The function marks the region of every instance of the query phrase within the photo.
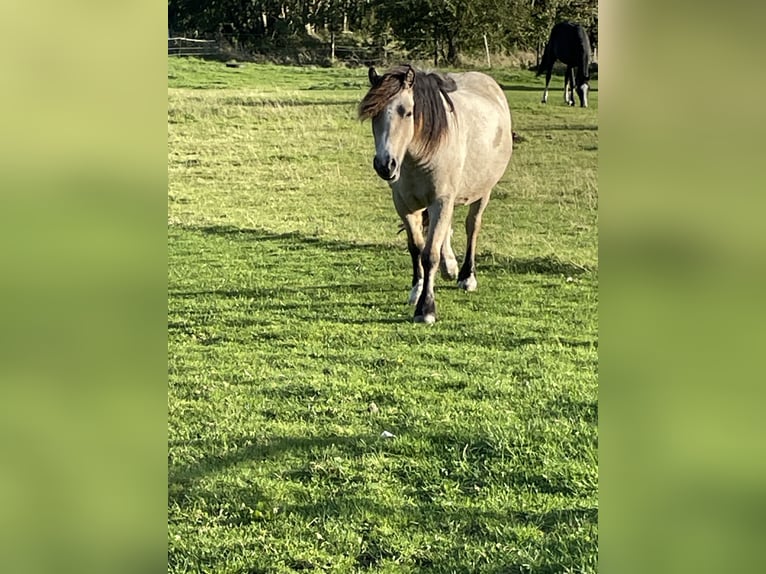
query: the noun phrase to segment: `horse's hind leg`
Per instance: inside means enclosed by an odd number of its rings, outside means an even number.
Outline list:
[[[574,91],[575,80],[574,75],[574,69],[572,65],[567,65],[565,76],[564,95],[565,103],[571,106],[575,106]]]
[[[477,239],[481,227],[482,215],[489,201],[489,192],[481,199],[471,204],[469,210],[465,223],[467,239],[467,244],[465,258],[462,267],[458,276],[458,286],[467,291],[473,291],[477,289],[477,281],[475,275],[475,255]]]
[[[443,278],[450,280],[456,279],[459,269],[457,261],[451,246],[451,237],[453,233],[451,225],[442,243],[440,266],[440,270]]]
[[[549,85],[552,73],[553,66],[551,64],[546,71],[546,78],[544,91],[541,103],[547,103],[548,97]]]

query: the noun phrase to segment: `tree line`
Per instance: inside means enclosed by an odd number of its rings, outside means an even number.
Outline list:
[[[457,64],[461,54],[477,54],[492,45],[494,51],[516,52],[521,51],[540,52],[553,25],[558,21],[569,20],[581,23],[587,30],[595,47],[597,40],[598,0],[259,0],[168,0],[168,20],[170,34],[188,34],[210,38],[223,36],[233,41],[241,50],[259,52],[332,40],[333,44],[337,38],[360,45],[388,46],[414,58],[433,59],[435,63]]]

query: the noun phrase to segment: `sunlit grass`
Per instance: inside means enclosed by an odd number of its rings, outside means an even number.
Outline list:
[[[597,476],[597,90],[588,110],[564,107],[555,78],[549,105],[539,105],[542,81],[526,71],[493,72],[506,89],[520,143],[486,213],[479,243],[477,293],[466,294],[445,281],[437,284],[439,322],[432,326],[413,325],[408,305],[409,260],[387,188],[373,173],[370,127],[356,120],[355,108],[366,87],[366,71],[246,65],[242,69],[178,58],[169,62],[168,153],[169,291],[169,572],[197,572],[596,572]],[[462,221],[456,220],[454,247],[462,253]]]

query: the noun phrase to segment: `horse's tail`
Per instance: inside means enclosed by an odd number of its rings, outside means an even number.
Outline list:
[[[580,66],[580,70],[586,83],[589,79],[589,68],[592,61],[592,55],[591,46],[588,35],[582,26],[578,26],[578,34],[582,52]]]
[[[553,56],[552,43],[549,39],[545,46],[542,58],[540,63],[537,69],[536,76],[540,76],[542,73],[546,72],[551,68],[553,64],[555,59]]]

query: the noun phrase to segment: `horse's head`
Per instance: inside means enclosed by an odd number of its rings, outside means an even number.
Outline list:
[[[371,88],[360,105],[359,115],[361,119],[371,118],[375,144],[374,169],[381,178],[390,183],[398,180],[403,159],[407,150],[415,135],[414,104],[413,86],[415,81],[415,70],[407,64],[383,75],[379,75],[372,66],[368,71]]]

